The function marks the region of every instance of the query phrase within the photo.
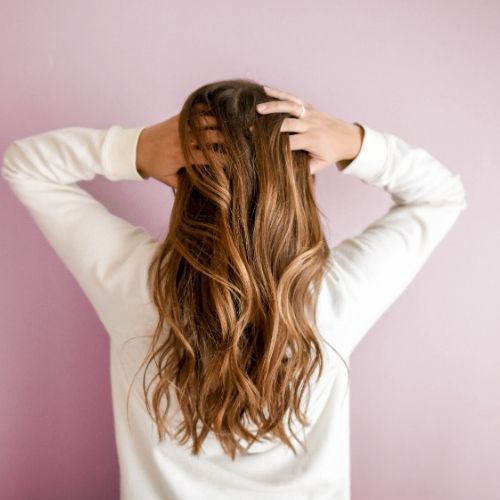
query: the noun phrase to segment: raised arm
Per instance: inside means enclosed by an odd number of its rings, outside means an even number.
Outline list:
[[[451,171],[422,147],[413,147],[394,134],[377,131],[365,125],[357,124],[364,128],[364,137],[360,153],[340,173],[358,178],[364,183],[383,189],[390,195],[393,203],[386,213],[372,222],[359,234],[344,240],[331,249],[330,272],[328,282],[330,306],[339,309],[340,323],[336,325],[339,345],[346,356],[350,355],[361,339],[375,322],[405,289],[456,221],[460,212],[466,208],[465,191],[460,175]]]
[[[78,181],[92,179],[99,174],[111,181],[127,180],[144,181],[136,167],[136,153],[137,141],[142,127],[125,128],[120,126],[113,126],[106,130],[81,127],[67,127],[16,140],[9,145],[3,157],[2,176],[18,199],[28,210],[41,231],[77,281],[91,302],[109,332],[132,327],[138,304],[150,302],[143,270],[158,242],[142,227],[136,226],[113,214],[85,190],[77,185]]]

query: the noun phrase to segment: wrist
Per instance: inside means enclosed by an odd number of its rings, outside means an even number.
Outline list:
[[[145,141],[144,132],[146,128],[145,128],[139,133],[136,149],[136,169],[140,176],[146,179],[150,177],[148,173],[146,168],[145,155]]]
[[[342,155],[342,158],[336,162],[336,165],[339,170],[343,170],[345,168],[356,158],[360,151],[362,146],[364,135],[364,129],[358,122],[348,124],[346,131],[345,149]]]
[[[355,122],[355,123],[350,124],[350,139],[348,142],[347,157],[342,159],[346,160],[351,161],[356,158],[359,153],[361,149],[362,144],[364,135],[364,131],[363,127],[359,124]]]

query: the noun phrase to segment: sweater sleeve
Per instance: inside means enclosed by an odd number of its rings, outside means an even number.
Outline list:
[[[391,196],[392,204],[385,214],[376,219],[357,235],[345,239],[331,249],[329,262],[331,294],[329,307],[335,307],[339,311],[338,338],[340,350],[348,357],[366,333],[408,286],[439,243],[455,223],[461,211],[467,207],[464,188],[460,175],[452,172],[423,148],[413,147],[395,135],[378,131],[358,123],[365,131],[361,148],[355,159],[339,173],[357,178],[366,184],[381,188]]]
[[[138,181],[145,180],[136,169],[136,146],[142,127],[130,127],[113,126],[106,130],[82,127],[65,127],[13,141],[5,151],[1,173],[18,200],[26,207],[43,234],[82,288],[109,333],[119,335],[128,328],[128,333],[133,333],[135,324],[139,329],[141,306],[150,302],[145,274],[145,267],[159,243],[142,226],[136,226],[109,212],[107,208],[76,183],[83,180],[90,180],[99,174],[111,181],[129,180]]]

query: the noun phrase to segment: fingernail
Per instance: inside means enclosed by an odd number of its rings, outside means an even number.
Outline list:
[[[258,104],[257,106],[257,110],[260,111],[262,111],[266,109],[266,105],[264,104]]]

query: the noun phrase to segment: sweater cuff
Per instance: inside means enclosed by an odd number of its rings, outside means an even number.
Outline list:
[[[136,163],[137,145],[140,132],[145,127],[124,127],[116,125],[108,129],[103,148],[103,168],[105,177],[112,181],[127,180],[146,180],[138,172]]]
[[[343,169],[339,172],[354,176],[367,183],[371,183],[383,172],[388,156],[388,146],[386,138],[384,134],[357,122],[353,122],[362,127],[364,131],[363,141],[358,155]]]

